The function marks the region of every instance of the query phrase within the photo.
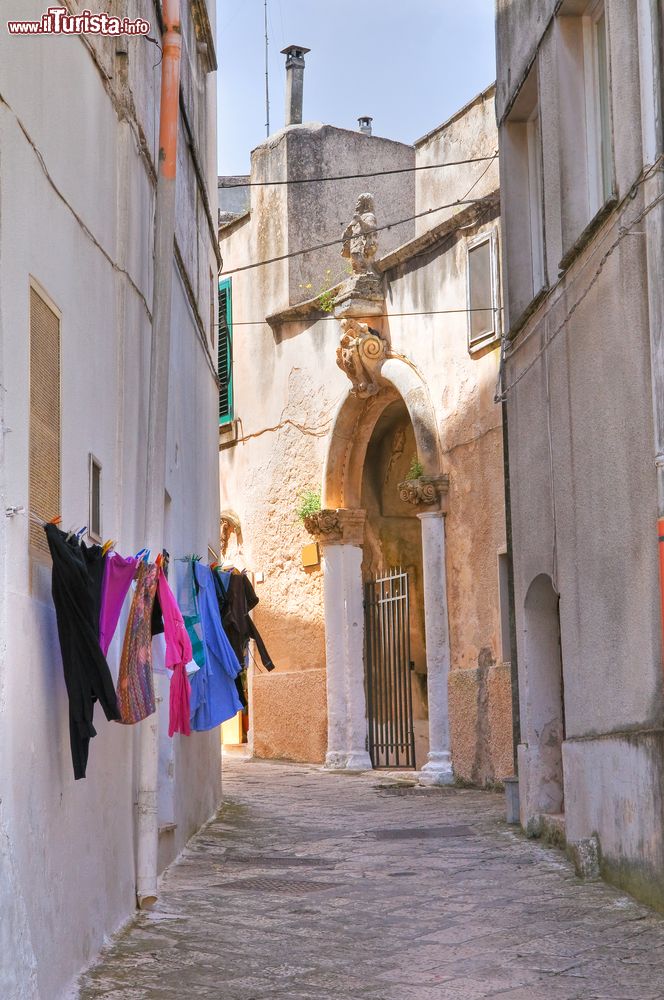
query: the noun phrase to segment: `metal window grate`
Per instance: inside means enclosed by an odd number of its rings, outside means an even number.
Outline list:
[[[60,412],[60,319],[35,289],[30,287],[30,363],[29,368],[30,388],[29,459],[29,509],[44,520],[49,520],[60,513],[61,501]],[[31,521],[29,531],[30,547],[40,552],[49,553],[43,529]]]
[[[236,891],[257,891],[262,892],[299,894],[325,891],[339,887],[337,883],[303,880],[283,879],[264,877],[241,879],[215,884],[214,888]]]
[[[261,869],[275,868],[274,869],[297,867],[302,868],[333,868],[336,862],[320,858],[305,858],[297,856],[279,856],[227,855],[224,862],[229,865],[253,867]]]
[[[437,827],[429,827],[423,828],[411,827],[400,829],[388,829],[371,831],[372,836],[377,840],[433,839],[459,838],[475,836],[472,827],[464,825],[442,825]]]

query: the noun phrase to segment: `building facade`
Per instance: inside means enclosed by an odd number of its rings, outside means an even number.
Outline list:
[[[662,160],[661,4],[540,0],[534,3],[497,0],[497,114],[500,138],[507,349],[501,389],[507,406],[520,700],[519,780],[522,824],[535,835],[553,826],[565,839],[581,870],[598,868],[611,880],[661,908],[664,898],[661,596],[658,575],[657,522],[662,513]]]
[[[507,601],[501,409],[494,401],[499,362],[500,310],[500,222],[493,92],[491,88],[412,147],[373,135],[367,118],[358,132],[301,122],[301,105],[284,129],[252,152],[249,210],[219,230],[232,340],[232,390],[225,395],[220,433],[221,506],[231,533],[228,556],[253,571],[260,602],[254,617],[277,669],[269,673],[250,665],[250,742],[255,755],[309,761],[350,769],[406,763],[437,783],[452,780],[451,753],[457,777],[485,785],[512,773],[511,693]],[[401,619],[395,609],[407,596],[409,609]],[[412,731],[415,759],[403,750]]]
[[[98,705],[86,780],[74,782],[70,758],[67,701],[50,584],[51,567],[40,521],[60,515],[66,531],[89,527],[84,540],[114,539],[121,554],[135,554],[146,542],[146,456],[153,301],[155,196],[158,162],[160,70],[156,47],[141,36],[12,36],[0,31],[0,425],[0,651],[0,995],[17,1000],[63,996],[69,983],[135,910],[139,729],[106,721]],[[172,324],[164,544],[173,557],[218,548],[218,518],[215,335],[217,254],[214,191],[216,186],[214,4],[182,2],[182,56],[176,244],[173,260]],[[215,810],[220,799],[219,732],[167,740],[168,690],[160,679],[159,810],[159,865],[162,869]],[[112,13],[144,17],[158,38],[162,29],[154,3],[111,3]],[[45,8],[38,0],[4,3],[4,17],[40,20]],[[112,645],[108,664],[117,671],[122,636]]]

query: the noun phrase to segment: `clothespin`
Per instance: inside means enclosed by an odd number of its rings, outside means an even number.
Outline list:
[[[218,561],[217,563],[216,561],[211,564],[210,568],[213,572],[218,566]]]
[[[77,533],[76,531],[76,537],[80,544],[82,537],[85,533],[87,530],[87,526],[83,526]]]
[[[143,560],[147,565],[149,562],[151,553],[151,549],[145,549],[144,552]]]
[[[135,557],[137,560],[141,560],[147,551],[147,548],[143,548],[137,552]]]
[[[109,539],[104,544],[102,548],[102,555],[105,556],[115,547],[116,541]]]
[[[57,515],[49,521],[48,520],[48,524],[54,525],[58,525],[61,523],[62,519],[61,515]]]
[[[163,557],[161,553],[159,553],[156,558],[155,563],[155,564],[160,570],[162,567],[163,561]]]

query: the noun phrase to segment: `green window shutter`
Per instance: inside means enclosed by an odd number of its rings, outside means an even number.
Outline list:
[[[219,403],[219,425],[230,423],[233,418],[233,389],[232,366],[232,320],[231,287],[230,279],[225,279],[219,282],[219,320],[218,353]]]

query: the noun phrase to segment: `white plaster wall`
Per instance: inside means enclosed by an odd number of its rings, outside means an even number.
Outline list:
[[[50,567],[30,574],[27,517],[20,516],[0,523],[1,570],[0,597],[0,801],[0,994],[9,998],[55,999],[134,908],[135,730],[107,722],[97,706],[87,779],[74,783],[70,756],[66,697],[50,589]],[[118,540],[119,552],[137,551],[143,543],[144,479],[150,325],[146,308],[123,274],[115,271],[55,194],[11,111],[0,105],[0,335],[5,447],[0,478],[2,504],[28,505],[28,398],[29,278],[33,275],[62,313],[62,513],[64,527],[82,526],[88,520],[88,452],[102,461],[103,533]],[[0,93],[20,118],[41,152],[53,180],[109,255],[128,271],[150,305],[152,296],[153,187],[128,124],[120,124],[91,58],[79,38],[12,39],[0,37]],[[168,491],[171,497],[169,550],[175,555],[217,547],[216,388],[195,332],[191,308],[174,273]],[[175,739],[174,835],[170,857],[215,809],[220,793],[218,733]],[[130,74],[140,122],[155,155],[158,91],[153,48],[130,41]],[[197,259],[216,269],[207,231],[199,221],[192,227],[181,198],[179,229],[196,249]],[[20,0],[6,16],[39,17],[44,7],[33,0]],[[209,278],[203,288],[195,270],[191,277],[205,321],[209,316]],[[152,6],[144,2],[140,11],[152,19]],[[108,45],[100,44],[101,58],[109,59]]]

